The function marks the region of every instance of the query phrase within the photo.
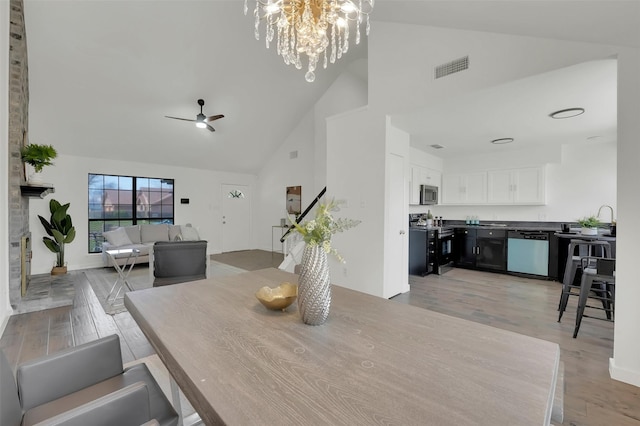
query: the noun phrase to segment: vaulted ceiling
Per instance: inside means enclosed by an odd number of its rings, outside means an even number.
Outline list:
[[[52,144],[63,154],[147,162],[225,171],[256,173],[340,73],[350,69],[357,70],[367,55],[366,37],[359,47],[352,43],[348,54],[325,70],[320,70],[314,83],[304,81],[304,71],[285,65],[272,47],[267,51],[263,41],[254,40],[252,16],[243,16],[241,0],[184,1],[114,1],[24,0],[29,59],[30,97],[30,142]],[[640,1],[624,1],[428,1],[378,0],[372,15],[372,32],[376,21],[387,21],[640,47]],[[166,119],[165,115],[194,119],[199,111],[198,98],[205,99],[204,115],[225,114],[224,118],[213,123],[216,132],[199,129],[189,122]]]

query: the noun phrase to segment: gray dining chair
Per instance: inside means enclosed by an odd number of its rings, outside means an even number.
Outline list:
[[[206,278],[208,262],[207,253],[207,241],[187,241],[155,242],[153,249],[153,287],[168,285],[204,279]]]
[[[102,426],[118,425],[123,426],[151,425],[174,426],[178,423],[179,417],[144,363],[139,364],[123,369],[119,336],[112,335],[17,365],[16,378],[4,352],[0,352],[0,425],[5,426],[54,425],[79,426],[83,425]]]

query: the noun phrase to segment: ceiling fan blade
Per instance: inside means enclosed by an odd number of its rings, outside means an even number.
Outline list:
[[[212,132],[216,131],[215,130],[213,127],[207,124],[206,125],[207,129],[211,131]]]
[[[204,122],[211,122],[215,120],[217,120],[221,118],[224,118],[224,115],[220,114],[221,115],[215,115],[205,118]]]
[[[194,122],[197,120],[189,119],[181,118],[177,117],[165,116],[166,118],[175,119],[186,121]]]

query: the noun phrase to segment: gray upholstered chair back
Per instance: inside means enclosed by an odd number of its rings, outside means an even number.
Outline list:
[[[0,350],[0,425],[7,426],[19,426],[22,419],[22,411],[18,395],[16,383],[11,366],[5,356],[4,352]]]
[[[154,287],[159,286],[198,280],[206,278],[207,260],[207,241],[178,241],[176,242],[156,242],[153,249]]]

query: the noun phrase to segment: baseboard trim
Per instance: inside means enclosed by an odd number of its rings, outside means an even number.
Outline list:
[[[637,387],[640,387],[640,372],[626,369],[616,366],[614,358],[609,358],[609,369],[610,377],[615,380],[630,384]]]

